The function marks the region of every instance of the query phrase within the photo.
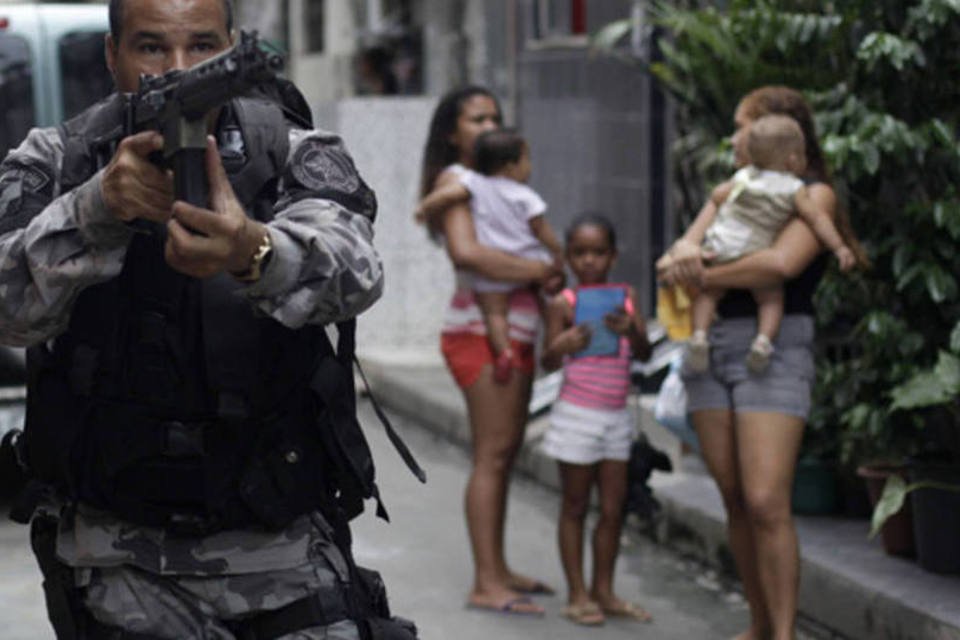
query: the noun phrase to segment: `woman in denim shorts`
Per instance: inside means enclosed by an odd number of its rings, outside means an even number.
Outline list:
[[[772,246],[731,262],[706,268],[701,259],[701,241],[717,210],[713,203],[708,201],[688,230],[656,264],[661,281],[730,289],[717,308],[719,318],[710,329],[710,367],[705,373],[685,375],[688,404],[706,465],[719,487],[727,513],[730,542],[749,605],[752,625],[737,640],[793,640],[799,581],[799,551],[790,502],[796,460],[810,406],[814,371],[813,357],[814,321],[813,295],[827,259],[812,229],[797,216],[788,223]],[[749,164],[745,143],[751,123],[765,114],[783,114],[796,119],[805,134],[808,166],[805,178],[813,201],[849,230],[847,221],[837,209],[836,198],[815,132],[811,110],[800,93],[790,88],[768,86],[752,91],[741,100],[735,113],[733,143],[737,166]],[[746,357],[756,331],[756,307],[748,289],[783,284],[785,291],[785,315],[768,368],[758,375],[747,370]]]

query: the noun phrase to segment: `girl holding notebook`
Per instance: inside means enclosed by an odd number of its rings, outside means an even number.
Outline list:
[[[627,486],[627,463],[634,434],[634,418],[627,408],[630,358],[647,359],[651,350],[643,317],[636,312],[634,289],[625,284],[614,284],[607,281],[617,253],[615,229],[605,217],[591,213],[578,217],[566,231],[566,258],[579,286],[560,292],[547,307],[542,367],[551,371],[563,366],[564,380],[558,400],[554,403],[543,451],[558,460],[562,489],[562,504],[558,527],[560,555],[568,585],[568,604],[563,614],[576,624],[602,625],[608,615],[648,622],[652,617],[641,606],[619,599],[613,591],[614,566],[619,549],[623,509]],[[584,524],[593,485],[598,485],[601,513],[593,534],[593,571],[589,589],[583,573]]]

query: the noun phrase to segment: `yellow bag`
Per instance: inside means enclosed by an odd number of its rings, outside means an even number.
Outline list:
[[[692,292],[682,285],[660,286],[657,293],[657,319],[667,332],[669,338],[676,341],[688,339],[692,333]]]

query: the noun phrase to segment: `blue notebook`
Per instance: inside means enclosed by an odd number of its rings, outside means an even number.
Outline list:
[[[574,318],[574,324],[589,324],[591,331],[591,340],[587,347],[573,355],[577,357],[592,356],[616,356],[619,352],[619,336],[605,326],[604,317],[625,305],[626,288],[620,285],[579,288],[577,294]]]

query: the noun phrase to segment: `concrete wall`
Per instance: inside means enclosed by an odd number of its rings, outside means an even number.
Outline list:
[[[531,144],[533,171],[531,183],[550,205],[550,219],[560,231],[579,213],[586,210],[600,211],[610,217],[618,231],[619,258],[611,278],[635,285],[645,315],[653,315],[653,264],[663,243],[664,177],[655,175],[654,168],[666,166],[666,148],[655,143],[655,135],[664,133],[663,111],[651,109],[651,80],[637,69],[610,58],[592,56],[584,48],[548,48],[523,50],[519,57],[520,100],[518,122]]]
[[[435,98],[348,98],[316,109],[317,125],[340,133],[352,155],[362,176],[376,192],[379,206],[375,243],[384,263],[386,282],[384,297],[358,321],[358,349],[361,356],[382,361],[439,362],[438,339],[442,314],[453,288],[453,272],[444,250],[427,239],[424,229],[413,222],[412,214],[417,198],[422,150],[426,137],[429,119],[436,102]]]

